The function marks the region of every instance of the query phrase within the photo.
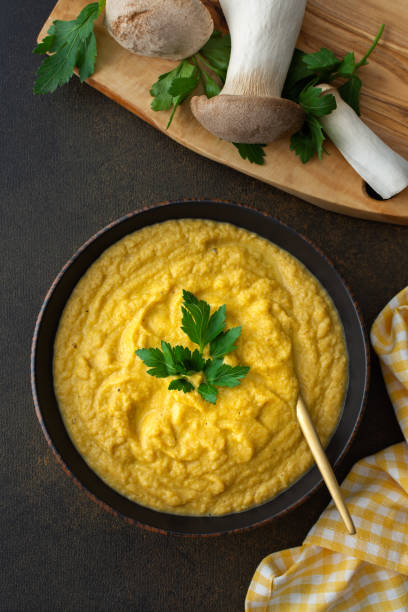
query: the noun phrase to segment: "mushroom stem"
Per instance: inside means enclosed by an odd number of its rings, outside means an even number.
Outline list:
[[[304,15],[306,0],[219,0],[231,34],[231,56],[224,88],[219,95],[209,100],[204,96],[193,98],[191,105],[193,113],[205,128],[222,138],[233,142],[254,143],[271,142],[283,136],[289,135],[300,129],[304,120],[304,112],[295,102],[280,98]]]
[[[349,163],[374,191],[384,199],[388,199],[400,192],[408,186],[408,162],[382,141],[358,116],[354,111],[341,97],[337,89],[329,85],[319,85],[324,94],[330,93],[336,97],[337,108],[329,114],[320,119],[324,129],[330,139]]]
[[[221,94],[280,97],[292,57],[303,19],[306,0],[220,0],[231,34],[231,55],[225,84]]]

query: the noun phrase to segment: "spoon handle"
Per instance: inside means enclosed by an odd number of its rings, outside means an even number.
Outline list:
[[[306,407],[300,395],[296,407],[297,418],[300,426],[314,458],[324,480],[336,506],[339,513],[343,520],[347,530],[350,535],[356,534],[356,531],[353,522],[342,496],[341,491],[332,468],[325,453]]]

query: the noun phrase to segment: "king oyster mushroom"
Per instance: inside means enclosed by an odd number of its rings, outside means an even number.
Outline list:
[[[306,0],[219,0],[231,34],[231,56],[225,84],[220,94],[210,99],[205,96],[193,97],[191,103],[192,112],[197,119],[206,129],[225,140],[240,143],[268,143],[298,131],[303,124],[305,116],[302,108],[292,101],[281,98],[281,94],[304,16]]]
[[[349,163],[374,191],[384,199],[388,199],[400,192],[408,186],[408,162],[382,141],[359,117],[355,112],[341,97],[337,89],[329,85],[324,84],[317,86],[323,90],[323,94],[333,94],[336,100],[337,108],[329,114],[320,118],[325,131],[331,140]]]
[[[212,16],[206,6],[199,0],[106,0],[105,23],[108,31],[119,44],[135,54],[178,60],[191,56],[195,53],[205,44],[212,34],[214,27]]]

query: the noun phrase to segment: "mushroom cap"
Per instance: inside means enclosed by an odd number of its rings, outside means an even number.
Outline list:
[[[135,54],[178,60],[191,56],[199,50],[207,41],[211,35],[214,28],[213,20],[209,11],[200,0],[107,0],[105,12],[105,24],[108,31],[119,44]]]
[[[260,144],[269,143],[283,137],[291,135],[301,128],[305,119],[305,112],[299,105],[292,101],[283,98],[271,97],[258,97],[237,95],[221,94],[210,99],[205,96],[196,96],[191,99],[191,108],[195,117],[208,131],[225,140],[237,143],[256,143]]]

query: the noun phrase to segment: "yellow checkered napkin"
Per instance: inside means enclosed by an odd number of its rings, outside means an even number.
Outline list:
[[[357,530],[357,536],[348,535],[332,502],[307,536],[302,546],[269,555],[258,566],[249,588],[246,601],[246,611],[268,612],[272,610],[295,612],[342,611],[353,612],[368,611],[383,612],[408,611],[408,443],[402,442],[357,463],[342,485],[342,491]],[[371,341],[380,358],[384,379],[405,439],[408,441],[408,286],[394,298],[379,315],[372,328]]]

